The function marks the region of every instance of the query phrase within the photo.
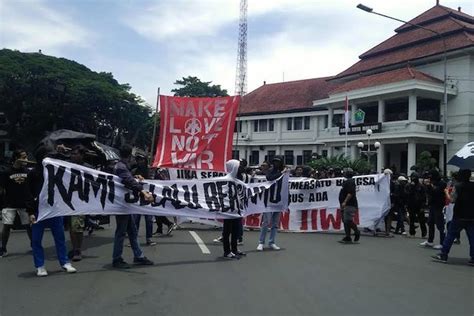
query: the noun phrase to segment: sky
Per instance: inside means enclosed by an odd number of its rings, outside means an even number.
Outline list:
[[[190,76],[196,76],[202,80],[221,85],[229,94],[234,95],[237,57],[240,0],[14,0],[0,0],[0,48],[7,48],[27,52],[37,52],[40,48],[43,54],[74,60],[97,72],[111,72],[120,83],[130,83],[133,92],[140,96],[151,106],[155,106],[158,86],[161,94],[171,95],[175,80]],[[401,23],[359,10],[355,6],[361,2],[379,12],[405,20],[409,20],[436,5],[434,0],[248,0],[247,69],[248,93],[264,84],[336,75],[358,61],[358,56],[379,43],[394,35],[394,31]],[[440,0],[440,4],[456,9],[460,6],[464,12],[474,16],[474,0]]]

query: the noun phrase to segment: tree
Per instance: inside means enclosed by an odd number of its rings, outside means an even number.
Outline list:
[[[341,170],[345,168],[352,168],[356,172],[360,174],[366,174],[370,172],[370,165],[366,159],[359,158],[352,160],[348,158],[343,154],[331,157],[324,157],[318,156],[318,158],[311,161],[309,164],[311,167],[317,170],[326,169],[339,169]]]
[[[19,143],[28,148],[34,147],[47,132],[63,128],[94,134],[107,135],[114,139],[122,139],[128,142],[134,141],[134,145],[143,147],[149,143],[153,127],[153,120],[151,116],[151,110],[140,97],[130,92],[131,87],[127,84],[120,84],[116,81],[111,73],[97,73],[80,64],[70,60],[34,53],[22,53],[18,51],[3,49],[0,53],[0,111],[4,113],[8,123],[6,127],[9,136],[15,143]],[[111,133],[102,133],[106,129]]]
[[[416,171],[421,173],[433,170],[438,168],[436,159],[432,157],[431,153],[428,151],[424,151],[422,152],[421,152],[417,160],[417,162],[415,166],[411,167],[411,170],[416,170]]]
[[[175,84],[183,87],[171,90],[175,96],[188,97],[209,97],[228,96],[227,90],[222,89],[220,85],[210,85],[212,81],[207,82],[203,82],[197,77],[188,76],[187,78],[183,77],[182,80],[176,80]]]

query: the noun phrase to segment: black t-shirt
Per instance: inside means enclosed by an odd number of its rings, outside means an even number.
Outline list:
[[[446,182],[442,181],[438,181],[440,182],[433,184],[433,187],[429,190],[430,196],[430,202],[431,206],[439,208],[443,208],[445,204],[445,193],[444,191],[446,187]]]
[[[8,168],[5,172],[0,175],[0,186],[5,189],[5,202],[4,207],[9,208],[26,208],[31,195],[29,188],[28,179],[28,169],[24,168],[25,167],[15,168],[13,166]]]
[[[346,198],[347,194],[351,194],[353,196],[347,201],[346,205],[349,206],[358,207],[358,203],[356,195],[356,186],[354,178],[350,178],[345,181],[342,186],[339,195],[339,200],[340,204],[342,204]]]

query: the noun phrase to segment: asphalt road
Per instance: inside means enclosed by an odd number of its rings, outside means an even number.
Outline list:
[[[36,278],[25,232],[13,232],[9,244],[9,256],[0,260],[0,315],[243,315],[474,315],[474,267],[468,266],[468,249],[466,236],[462,234],[462,245],[453,246],[449,264],[432,263],[429,257],[437,251],[418,247],[422,239],[362,237],[359,245],[344,245],[337,243],[341,236],[332,234],[309,234],[281,233],[276,237],[282,251],[255,251],[258,232],[245,232],[243,250],[248,253],[247,257],[230,261],[221,259],[222,246],[211,241],[220,234],[218,230],[205,230],[201,225],[191,225],[190,230],[176,230],[171,238],[157,238],[159,245],[151,247],[143,246],[146,255],[157,263],[150,267],[135,267],[129,270],[114,270],[110,266],[114,230],[112,226],[85,239],[85,259],[75,264],[78,274],[66,274],[59,269],[51,236],[46,231],[44,243],[47,258],[46,265],[50,275],[44,278]],[[211,254],[204,254],[189,231],[193,230],[205,243]],[[132,254],[130,248],[125,248],[125,259],[132,262]]]

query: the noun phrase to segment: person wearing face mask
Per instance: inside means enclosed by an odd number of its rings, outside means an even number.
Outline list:
[[[26,229],[31,244],[31,230],[28,212],[27,213],[28,202],[33,200],[32,199],[28,184],[28,171],[27,167],[28,159],[26,151],[22,149],[18,149],[13,152],[12,160],[12,164],[5,172],[0,175],[0,186],[5,194],[5,203],[2,212],[3,231],[1,235],[2,241],[0,251],[0,258],[4,257],[8,255],[7,248],[8,241],[10,236],[10,232],[14,224],[16,214],[20,217],[21,223]]]

